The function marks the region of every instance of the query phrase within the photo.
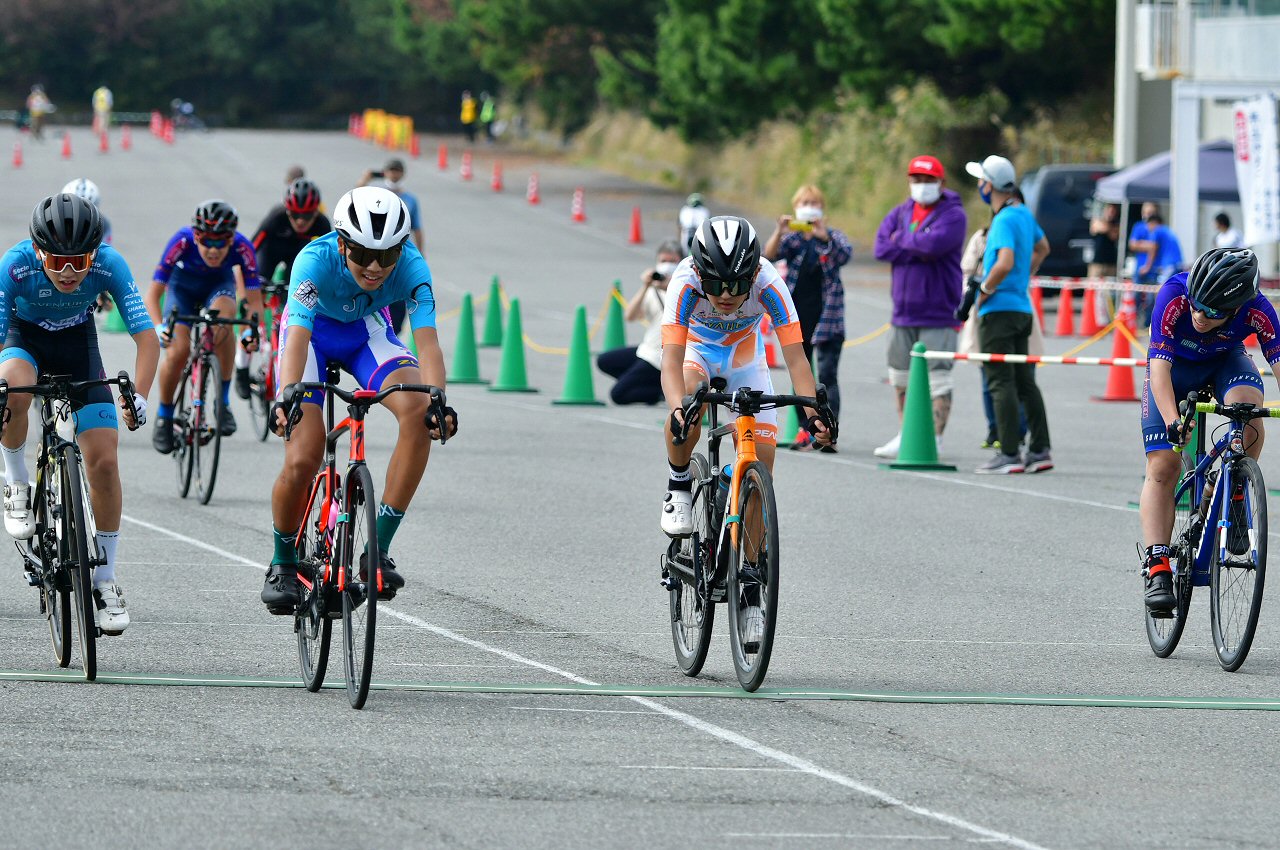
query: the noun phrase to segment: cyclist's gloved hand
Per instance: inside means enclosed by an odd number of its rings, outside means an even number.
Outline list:
[[[684,429],[684,411],[682,406],[671,411],[670,416],[670,429],[673,436],[677,438],[681,435]]]
[[[817,442],[824,445],[830,443],[830,435],[828,425],[824,419],[817,415],[810,415],[807,419],[804,427],[807,432],[812,435]]]
[[[171,337],[167,326],[161,326],[156,328],[156,332],[158,337],[160,346],[162,349],[167,348],[171,341]]]
[[[135,417],[132,423],[129,422],[129,410],[126,397],[121,396],[120,400],[120,404],[123,411],[125,420],[129,430],[133,431],[146,424],[147,420],[147,400],[143,397],[139,395],[133,395],[133,405]]]
[[[257,351],[259,347],[259,336],[255,329],[251,328],[241,332],[239,341],[242,348],[247,352],[252,353]]]
[[[1167,437],[1170,443],[1176,447],[1184,446],[1188,435],[1183,433],[1181,420],[1176,420],[1167,424]]]
[[[425,420],[431,439],[440,440],[442,430],[438,420],[439,412],[435,406],[430,406]],[[445,435],[446,439],[451,438],[457,433],[459,421],[457,411],[446,404],[443,408],[443,416],[449,427]]]

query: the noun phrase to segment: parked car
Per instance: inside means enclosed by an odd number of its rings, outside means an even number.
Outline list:
[[[1062,164],[1044,166],[1026,174],[1020,184],[1026,203],[1045,233],[1052,251],[1040,267],[1040,274],[1050,276],[1084,277],[1093,251],[1089,229],[1093,197],[1097,181],[1117,171],[1113,166],[1097,164]]]

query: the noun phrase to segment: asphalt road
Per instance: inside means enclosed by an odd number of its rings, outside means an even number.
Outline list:
[[[103,683],[39,681],[56,671],[35,600],[11,554],[0,602],[0,788],[7,805],[5,846],[255,847],[294,841],[318,847],[901,847],[980,843],[1019,847],[1272,847],[1280,824],[1280,794],[1273,786],[1280,671],[1280,605],[1267,604],[1253,653],[1240,673],[1221,672],[1209,641],[1207,593],[1197,597],[1183,644],[1170,660],[1155,659],[1144,641],[1135,545],[1142,466],[1137,405],[1092,403],[1105,381],[1104,369],[1042,368],[1057,469],[1045,475],[986,479],[968,472],[985,459],[977,370],[962,364],[946,454],[962,471],[924,475],[880,470],[870,453],[896,429],[882,338],[845,350],[841,454],[780,453],[777,468],[783,582],[779,638],[765,689],[792,691],[792,698],[742,698],[720,634],[701,679],[687,680],[674,665],[657,561],[665,542],[656,525],[665,476],[658,408],[557,408],[565,358],[528,352],[531,395],[506,395],[460,385],[449,394],[463,421],[460,437],[432,453],[428,474],[392,549],[410,582],[381,621],[373,691],[363,712],[351,711],[342,690],[302,691],[290,624],[266,614],[256,597],[271,549],[268,495],[282,452],[242,432],[227,442],[213,504],[177,499],[172,464],[151,451],[148,430],[122,437],[125,496],[120,568],[134,622],[127,634],[99,642]],[[428,258],[437,279],[442,343],[451,354],[461,293],[485,294],[493,274],[523,303],[526,333],[542,346],[566,346],[576,304],[595,314],[616,277],[629,291],[659,237],[672,230],[680,196],[548,162],[538,165],[544,203],[533,209],[522,198],[532,159],[504,155],[506,192],[488,189],[492,149],[477,151],[473,183],[435,170],[430,139],[406,179],[423,203]],[[101,155],[82,131],[66,163],[54,142],[26,147],[24,167],[1,171],[0,244],[21,240],[34,201],[78,175],[99,181],[120,249],[144,281],[168,237],[206,196],[232,199],[249,229],[279,195],[286,166],[303,162],[330,202],[385,154],[343,135],[229,132],[180,137],[172,148],[135,133],[133,152]],[[849,273],[849,337],[875,331],[889,316],[884,269],[863,260]],[[380,412],[371,420],[368,451],[378,485],[391,447],[391,419]],[[132,365],[127,337],[103,336],[108,370]],[[644,209],[647,244],[626,244],[632,205]],[[570,223],[569,195],[585,186],[588,222]],[[499,351],[481,350],[482,374],[496,376]]]

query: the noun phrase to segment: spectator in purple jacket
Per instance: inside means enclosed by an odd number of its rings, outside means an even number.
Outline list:
[[[877,231],[874,249],[875,258],[891,264],[892,330],[888,352],[889,379],[895,390],[900,423],[903,414],[912,346],[923,341],[929,350],[956,351],[958,338],[955,311],[962,297],[963,284],[960,263],[968,224],[959,195],[945,186],[945,170],[937,158],[925,155],[913,158],[907,170],[910,197],[889,212]],[[953,360],[932,360],[928,364],[935,428],[939,444],[951,410]],[[897,435],[873,452],[880,458],[897,458],[902,428]]]

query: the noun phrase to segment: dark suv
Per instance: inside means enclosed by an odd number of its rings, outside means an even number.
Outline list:
[[[1040,267],[1039,274],[1049,276],[1084,277],[1087,272],[1087,265],[1092,253],[1092,239],[1089,232],[1091,205],[1097,181],[1115,172],[1114,166],[1087,164],[1046,165],[1025,175],[1020,185],[1027,205],[1046,235],[1052,251]]]

